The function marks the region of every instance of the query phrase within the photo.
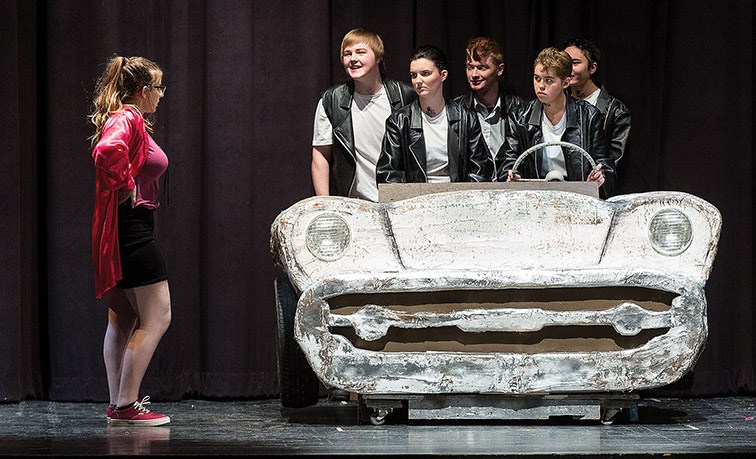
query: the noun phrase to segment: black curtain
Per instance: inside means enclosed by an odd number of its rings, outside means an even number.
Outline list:
[[[689,384],[663,389],[678,395],[714,395],[755,392],[752,236],[752,201],[754,8],[751,0],[642,0],[631,2],[598,0],[382,1],[310,0],[292,2],[165,0],[64,0],[46,1],[4,0],[0,2],[0,87],[3,166],[0,171],[0,363],[0,401],[39,398],[62,401],[107,400],[102,350],[107,301],[94,299],[90,253],[90,234],[94,174],[87,137],[93,132],[86,120],[95,79],[111,54],[148,56],[162,66],[168,90],[157,114],[154,137],[171,159],[158,213],[158,237],[168,264],[174,319],[150,366],[142,391],[155,399],[271,397],[277,395],[273,279],[277,273],[269,253],[269,226],[280,211],[313,193],[309,170],[313,115],[319,92],[345,77],[337,53],[342,35],[355,26],[377,31],[385,40],[387,75],[408,81],[408,57],[413,46],[433,42],[448,51],[451,67],[448,97],[466,92],[464,50],[468,38],[479,35],[493,36],[505,45],[507,85],[516,93],[532,98],[532,62],[538,51],[576,35],[594,39],[603,53],[601,81],[632,110],[633,128],[620,193],[676,189],[694,194],[718,206],[724,221],[718,255],[707,285],[709,339]]]

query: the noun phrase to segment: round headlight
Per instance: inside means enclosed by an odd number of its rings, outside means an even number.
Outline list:
[[[670,256],[677,255],[685,251],[691,243],[693,236],[692,226],[688,217],[679,209],[664,209],[656,213],[652,218],[649,225],[649,237],[654,249],[661,254]]]
[[[309,224],[306,231],[306,245],[311,254],[322,261],[333,261],[343,256],[351,242],[351,231],[349,226],[345,220],[339,215],[332,213],[321,213],[312,220]]]

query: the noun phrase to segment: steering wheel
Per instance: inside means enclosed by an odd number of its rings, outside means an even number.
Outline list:
[[[594,160],[586,150],[579,146],[571,143],[560,141],[552,141],[537,144],[524,151],[516,160],[512,168],[513,175],[514,174],[518,173],[518,168],[520,164],[526,157],[539,150],[546,147],[555,146],[566,147],[576,151],[586,158],[592,169],[596,169],[596,164]],[[544,179],[520,179],[520,181],[564,181],[564,177],[556,171],[550,171]]]

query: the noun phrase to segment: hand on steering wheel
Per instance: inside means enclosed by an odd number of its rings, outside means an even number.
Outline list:
[[[601,170],[601,164],[597,164],[587,151],[581,147],[571,143],[560,141],[550,141],[541,143],[534,145],[526,150],[518,156],[512,168],[508,174],[507,181],[514,181],[523,180],[517,172],[519,164],[528,156],[543,148],[551,146],[558,146],[564,148],[568,148],[577,152],[582,155],[583,159],[589,163],[591,170],[585,181],[595,182],[599,187],[603,185],[605,178]],[[542,181],[545,179],[525,179],[528,180]]]
[[[605,183],[605,178],[602,172],[601,173],[602,164],[598,163],[594,169],[592,169],[587,178],[586,181],[593,182],[597,183],[598,187],[600,187]]]

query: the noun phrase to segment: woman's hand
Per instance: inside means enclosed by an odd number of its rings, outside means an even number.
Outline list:
[[[130,190],[122,189],[118,189],[118,204],[120,205],[129,200],[130,200],[130,205],[133,209],[136,199],[136,186]]]
[[[509,172],[508,170],[507,180],[505,181],[509,182],[518,181],[521,179],[521,176],[518,174],[513,173],[511,169]]]
[[[598,187],[602,186],[605,181],[605,177],[601,171],[602,165],[600,162],[589,174],[587,178],[587,182],[593,182],[597,183]]]

